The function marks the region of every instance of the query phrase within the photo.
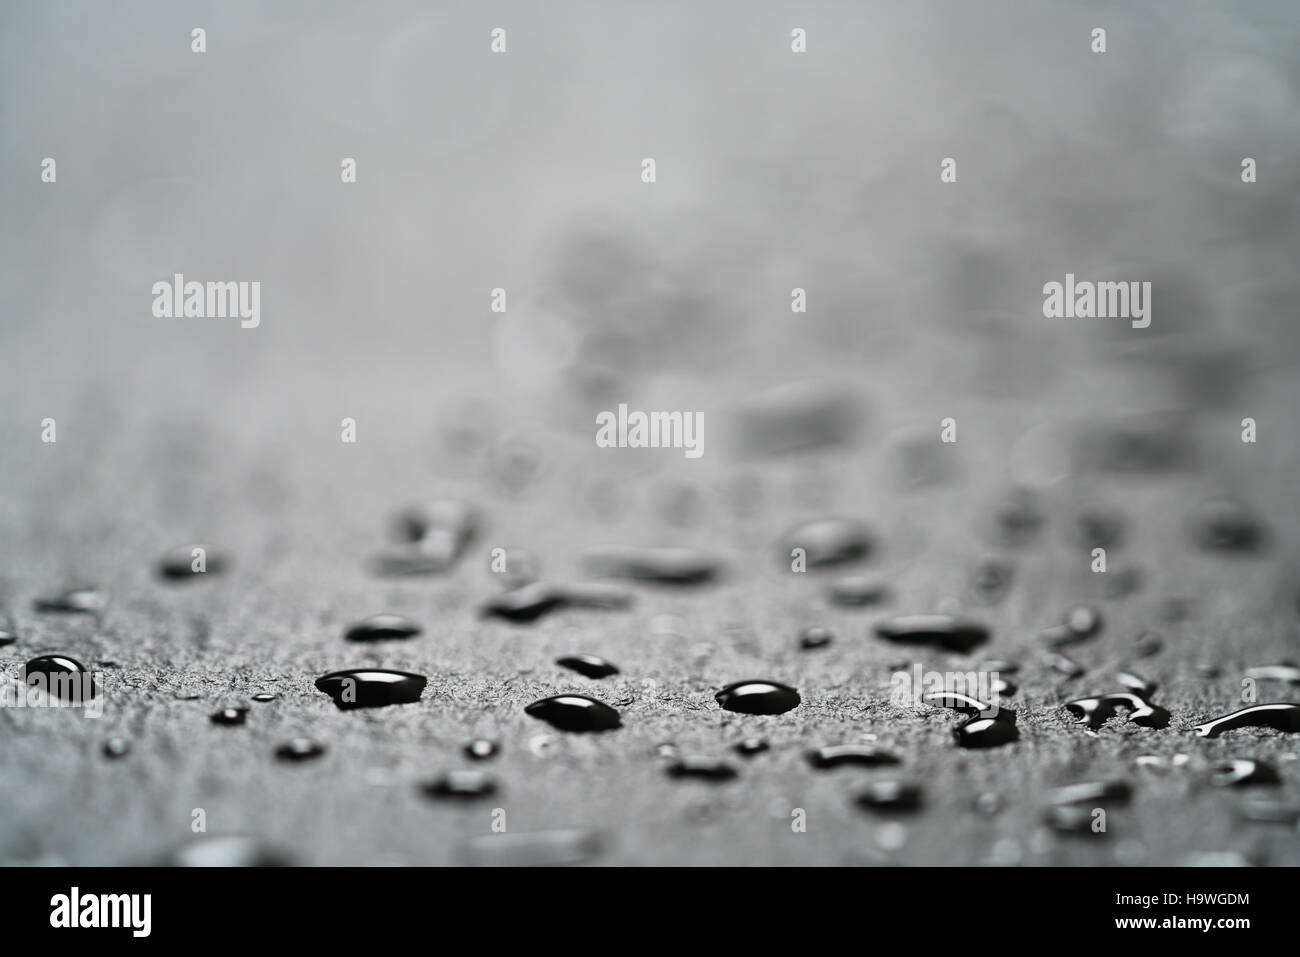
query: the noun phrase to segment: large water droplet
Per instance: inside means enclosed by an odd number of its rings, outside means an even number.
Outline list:
[[[419,635],[422,631],[421,626],[415,622],[402,616],[393,614],[378,614],[366,618],[352,624],[345,630],[344,637],[347,641],[360,642],[368,642],[406,639]]]
[[[922,614],[897,616],[875,623],[874,630],[879,637],[895,643],[911,645],[931,645],[947,650],[966,653],[988,640],[989,635],[987,627],[975,621],[941,614]]]
[[[843,745],[825,746],[806,752],[806,759],[810,765],[816,768],[831,768],[848,765],[865,766],[869,767],[900,764],[900,760],[897,756],[873,745],[857,744],[845,744]]]
[[[616,666],[602,658],[592,655],[582,654],[563,657],[556,659],[556,664],[579,673],[589,678],[598,679],[618,674],[619,670]]]
[[[714,782],[719,782],[733,779],[739,775],[734,767],[719,759],[707,756],[687,755],[674,760],[667,768],[667,775],[677,778],[690,778]]]
[[[326,747],[308,738],[292,738],[278,746],[275,751],[276,758],[282,761],[293,762],[298,762],[316,759],[326,754]]]
[[[34,603],[35,609],[40,612],[69,613],[82,613],[93,614],[103,610],[107,602],[107,595],[100,589],[88,587],[70,589],[60,593],[37,598]]]
[[[621,727],[620,715],[615,709],[604,703],[585,696],[568,694],[541,699],[526,706],[525,713],[533,717],[547,722],[557,729],[574,732],[603,732]]]
[[[425,795],[434,798],[475,799],[490,796],[497,791],[497,782],[491,775],[475,770],[452,770],[422,784],[421,789]]]
[[[1241,502],[1230,499],[1216,499],[1205,503],[1195,510],[1189,520],[1189,532],[1194,542],[1205,550],[1237,552],[1252,552],[1261,548],[1266,542],[1267,534],[1265,526],[1253,509]]]
[[[1127,722],[1143,727],[1163,728],[1168,725],[1170,718],[1169,712],[1133,692],[1114,692],[1106,694],[1078,699],[1066,703],[1064,707],[1071,715],[1094,731],[1098,730],[1120,710],[1127,710]]]
[[[808,568],[840,564],[859,560],[868,556],[874,547],[873,537],[866,523],[856,519],[837,517],[832,517],[805,522],[787,531],[782,538],[780,558],[781,563],[788,566],[794,549],[803,549]]]
[[[898,780],[890,779],[874,782],[856,796],[855,801],[859,807],[870,810],[890,812],[911,812],[919,809],[923,801],[923,792],[918,785]]]
[[[721,573],[721,562],[716,556],[691,548],[656,548],[612,545],[587,549],[583,554],[584,565],[591,574],[600,577],[612,577],[681,585],[702,583],[712,580]]]
[[[237,726],[245,724],[248,712],[248,708],[238,707],[231,707],[222,709],[210,715],[210,721],[215,724],[227,726]]]
[[[366,708],[418,702],[427,682],[424,676],[399,671],[376,669],[353,669],[329,673],[315,681],[317,689],[330,696],[340,709]]]
[[[735,712],[759,715],[774,715],[788,712],[800,704],[802,698],[794,688],[776,682],[757,680],[737,682],[727,686],[715,695],[715,699],[724,709]]]
[[[1262,761],[1247,759],[1232,759],[1217,762],[1213,767],[1212,784],[1223,787],[1231,787],[1265,785],[1276,785],[1281,783],[1277,772],[1272,766]]]
[[[56,698],[73,704],[82,703],[98,696],[100,688],[92,673],[88,671],[82,663],[68,656],[56,654],[37,656],[24,665],[22,681],[29,687],[35,687]]]
[[[1195,726],[1194,730],[1198,736],[1210,738],[1218,737],[1222,732],[1248,727],[1269,727],[1288,734],[1300,731],[1300,704],[1279,702],[1259,704],[1244,708],[1200,725]]]

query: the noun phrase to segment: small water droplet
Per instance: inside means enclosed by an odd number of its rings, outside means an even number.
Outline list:
[[[890,812],[910,812],[918,810],[923,802],[923,794],[921,788],[915,784],[893,779],[874,781],[856,796],[855,801],[858,806],[866,809]]]
[[[427,682],[426,677],[406,672],[377,669],[352,669],[329,673],[314,682],[317,689],[330,696],[341,710],[385,706],[418,702]]]
[[[830,517],[802,523],[787,531],[782,539],[780,562],[788,567],[793,549],[803,549],[808,567],[820,567],[848,563],[866,558],[874,548],[874,538],[866,524],[858,519],[836,517]]]
[[[560,730],[575,732],[603,732],[621,727],[620,715],[615,709],[604,703],[585,696],[568,694],[555,696],[537,700],[525,707],[525,713],[537,719],[545,721]]]
[[[166,866],[227,868],[232,867],[276,867],[291,866],[292,862],[284,853],[250,836],[238,835],[202,837],[173,850],[163,862]]]
[[[11,631],[0,629],[0,647],[4,647],[13,643],[17,640],[17,635]]]
[[[980,813],[990,816],[994,815],[1001,811],[1004,805],[1004,801],[1001,795],[995,792],[984,792],[976,797],[974,804],[975,809]]]
[[[222,709],[210,715],[210,721],[215,724],[227,726],[237,726],[245,724],[248,709],[241,707],[231,707]]]
[[[462,862],[470,866],[552,867],[582,863],[595,857],[602,851],[604,842],[600,832],[587,829],[565,829],[528,833],[501,833],[484,835],[470,840],[461,847]]]
[[[844,744],[846,745],[825,746],[806,752],[805,758],[811,766],[823,769],[849,765],[873,767],[878,766],[900,764],[900,759],[895,755],[875,746],[858,744]]]
[[[989,638],[988,628],[980,623],[967,619],[941,614],[922,614],[897,616],[875,623],[874,630],[879,637],[895,643],[914,645],[929,645],[966,654]]]
[[[770,744],[765,740],[761,738],[747,738],[738,742],[733,746],[733,750],[738,754],[744,757],[752,757],[770,750]]]
[[[1105,836],[1106,830],[1093,832],[1094,815],[1091,808],[1073,805],[1053,805],[1043,811],[1043,821],[1053,830],[1061,833],[1073,835],[1092,835]]]
[[[1281,783],[1279,775],[1272,766],[1262,761],[1247,759],[1230,759],[1217,762],[1213,765],[1213,775],[1211,780],[1214,785],[1222,787],[1232,787],[1266,785],[1276,785]]]
[[[566,668],[593,679],[598,679],[618,674],[619,670],[616,666],[604,659],[593,655],[581,654],[558,658],[555,663],[560,666]]]
[[[600,577],[622,578],[666,584],[687,585],[708,582],[719,576],[723,567],[716,556],[692,548],[678,547],[655,548],[612,545],[587,549],[583,554],[583,561],[590,574]]]
[[[831,601],[842,606],[856,607],[877,604],[887,599],[889,595],[889,588],[879,580],[866,576],[845,576],[838,579],[831,584],[829,591]]]
[[[252,696],[252,701],[260,703],[266,703],[275,700],[279,697],[278,694],[270,692],[261,692]]]
[[[37,687],[52,696],[71,703],[79,703],[98,696],[100,690],[98,683],[82,663],[68,656],[56,654],[37,656],[26,663],[21,679],[28,687]]]
[[[1169,712],[1147,700],[1144,696],[1130,692],[1113,692],[1102,695],[1077,699],[1066,703],[1064,708],[1082,724],[1086,724],[1090,730],[1097,731],[1112,717],[1121,710],[1126,710],[1128,722],[1138,726],[1152,728],[1163,728],[1168,725],[1170,718]]]
[[[1118,682],[1124,687],[1135,694],[1143,698],[1150,698],[1157,689],[1157,684],[1135,673],[1127,671],[1121,671],[1116,674]]]
[[[227,556],[221,551],[205,545],[187,545],[178,547],[166,553],[158,562],[157,573],[163,579],[173,581],[189,581],[202,579],[209,575],[221,575],[227,570],[229,563]],[[196,559],[194,551],[197,547],[203,549],[201,570],[195,569]]]
[[[1045,520],[1038,506],[1036,497],[1026,489],[1016,489],[1008,499],[994,509],[995,536],[1004,546],[1022,546],[1036,539]]]
[[[747,399],[736,413],[733,433],[739,452],[748,455],[764,456],[808,450],[812,448],[851,442],[862,414],[857,396],[820,381],[792,381],[770,388]]]
[[[518,622],[534,621],[543,615],[564,605],[564,598],[559,588],[547,582],[535,582],[503,592],[491,598],[483,607],[483,613],[488,616],[495,616]]]
[[[1231,499],[1223,498],[1209,501],[1198,507],[1189,518],[1189,533],[1196,544],[1204,550],[1246,553],[1256,551],[1264,546],[1267,536],[1265,526],[1253,509],[1241,502]]]
[[[344,633],[345,640],[356,642],[369,642],[406,639],[419,635],[422,631],[421,625],[403,616],[392,614],[378,614],[363,619],[348,626]]]
[[[63,613],[82,613],[93,614],[102,610],[106,606],[107,596],[101,589],[88,587],[70,589],[60,593],[37,598],[34,603],[35,609],[40,612]]]
[[[276,748],[275,753],[276,758],[282,761],[295,762],[310,760],[323,756],[326,752],[326,747],[311,739],[298,737],[283,743]]]
[[[1125,781],[1117,780],[1081,782],[1052,789],[1047,792],[1047,799],[1049,803],[1057,805],[1085,805],[1093,806],[1103,803],[1127,804],[1132,797],[1132,786]]]
[[[1272,680],[1281,681],[1293,684],[1300,684],[1300,667],[1290,662],[1281,662],[1277,664],[1252,667],[1245,670],[1245,677],[1257,680]]]
[[[1147,630],[1140,633],[1134,640],[1131,655],[1135,660],[1155,656],[1163,650],[1164,640],[1161,634],[1154,631]]]
[[[1044,662],[1054,670],[1068,678],[1074,679],[1083,676],[1087,670],[1081,664],[1061,652],[1053,651],[1044,655]]]
[[[487,760],[496,756],[499,752],[499,746],[495,741],[484,738],[478,738],[467,743],[463,749],[464,755],[473,760]]]
[[[810,626],[801,631],[799,637],[799,647],[803,650],[818,650],[829,646],[833,641],[833,633],[828,629],[818,626]]]
[[[1300,704],[1292,703],[1265,703],[1247,707],[1196,726],[1193,730],[1201,737],[1214,738],[1226,731],[1249,727],[1267,727],[1286,733],[1300,732]]]
[[[715,782],[730,780],[738,776],[737,769],[721,760],[709,756],[687,755],[678,758],[666,769],[669,776],[677,778],[687,778]]]
[[[426,796],[434,798],[475,799],[490,796],[497,792],[497,782],[492,776],[478,770],[452,770],[422,784],[421,789]]]
[[[801,703],[801,697],[794,688],[775,682],[758,680],[736,682],[725,687],[714,696],[723,709],[740,713],[762,715],[775,715],[790,711]]]
[[[118,759],[127,755],[130,751],[131,746],[129,741],[123,738],[117,737],[109,739],[103,743],[102,750],[103,755],[110,759]]]

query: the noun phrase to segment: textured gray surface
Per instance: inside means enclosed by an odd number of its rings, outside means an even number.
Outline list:
[[[487,15],[382,4],[363,12],[291,4],[186,14],[174,7],[5,4],[0,32],[4,118],[0,412],[0,601],[21,639],[0,652],[6,672],[42,651],[107,662],[105,716],[0,709],[0,860],[110,865],[146,860],[190,838],[191,810],[205,808],[209,833],[255,833],[306,864],[449,862],[505,808],[510,832],[585,826],[605,835],[595,863],[1176,863],[1212,851],[1270,864],[1300,864],[1300,833],[1237,819],[1244,793],[1210,788],[1205,762],[1230,755],[1267,758],[1284,778],[1274,797],[1300,801],[1300,737],[1247,731],[1204,742],[1189,727],[1238,706],[1240,670],[1297,654],[1297,402],[1294,13],[1264,5],[1230,15],[1184,4],[1106,13],[1113,48],[1104,61],[1086,55],[1087,17],[1068,6],[1004,4],[992,13],[811,11],[809,59],[790,63],[788,12],[573,9],[573,17],[502,9],[513,52],[486,65]],[[957,599],[994,629],[987,651],[1022,659],[1019,743],[986,753],[956,750],[949,711],[902,712],[887,703],[890,664],[910,657],[868,635],[875,618]],[[528,626],[480,620],[476,606],[500,586],[487,569],[491,547],[529,548],[549,578],[579,580],[581,549],[604,542],[693,544],[722,552],[724,581],[689,591],[641,586],[628,612],[563,611]],[[731,414],[746,397],[779,382],[816,378],[858,397],[857,432],[846,445],[762,459],[739,454]],[[1132,523],[1110,565],[1142,569],[1139,590],[1102,601],[1107,627],[1075,651],[1090,673],[1068,682],[1038,663],[1035,634],[1097,585],[1069,531],[1076,508],[1113,503]],[[365,571],[396,507],[435,493],[464,497],[483,508],[483,535],[450,575],[391,582]],[[775,544],[794,522],[842,512],[870,522],[880,548],[863,566],[894,590],[886,606],[855,611],[827,605],[828,574],[791,575]],[[1164,652],[1138,665],[1174,718],[1166,731],[1113,726],[1090,738],[1058,709],[1070,696],[1107,690],[1133,636],[1151,626],[1165,632]],[[1110,269],[1157,282],[1152,329],[1043,320],[1041,283]],[[1106,475],[1079,430],[1148,410],[1170,412],[1196,448],[1192,462],[1161,474]],[[196,277],[262,281],[263,326],[150,318],[151,282],[179,270]],[[704,412],[706,455],[602,450],[591,442],[596,412],[618,404]],[[1099,777],[1129,778],[1137,790],[1100,839],[1054,836],[1038,824],[1046,787]],[[1273,532],[1263,555],[1227,559],[1191,549],[1182,523],[1197,503],[1224,491],[1252,502]],[[343,714],[312,686],[317,675],[362,663],[410,669],[431,679],[419,705]],[[477,734],[500,739],[500,795],[465,807],[429,802],[416,782],[464,762],[459,747]],[[529,700],[567,689],[619,703],[625,728],[600,737],[562,735],[522,714]],[[668,779],[657,745],[712,755],[755,733],[774,745],[723,786]],[[795,712],[764,719],[720,712],[713,691],[748,676],[786,680],[804,695]],[[1037,541],[1003,550],[988,533],[992,512],[1015,482],[1038,489],[1047,521]],[[924,784],[927,808],[896,827],[851,805],[861,782],[897,773]],[[801,751],[872,735],[904,757],[902,769],[812,771]],[[175,586],[153,574],[164,551],[193,541],[229,551],[229,573]],[[420,638],[375,649],[344,645],[346,623],[382,610],[408,614],[426,627]],[[1016,580],[1003,605],[984,609],[966,596],[971,565],[990,552],[1014,560]],[[32,598],[80,582],[111,593],[103,618],[35,614]],[[623,674],[594,683],[551,665],[572,651],[605,655]],[[263,690],[280,693],[236,729],[210,725],[209,712]],[[328,745],[324,760],[287,767],[272,749],[299,734]],[[935,459],[936,484],[903,488],[906,452]],[[818,622],[836,633],[827,651],[797,652],[798,629]],[[1247,148],[1260,153],[1261,182],[1243,191],[1235,166]],[[1192,756],[1164,773],[1134,768],[1140,753]],[[1194,599],[1187,621],[1161,622],[1166,598]],[[98,750],[114,734],[131,739],[132,754],[110,762]],[[194,58],[186,40],[191,25],[208,26],[210,53]],[[512,297],[506,318],[488,313],[488,290],[503,284]],[[959,157],[958,186],[939,191],[941,156]],[[979,659],[928,653],[918,660],[945,672]],[[359,157],[360,183],[336,182],[343,155]],[[643,155],[659,158],[661,183],[637,181]],[[1007,803],[992,817],[971,808],[985,790]],[[941,417],[958,419],[957,445],[938,445]],[[794,285],[809,289],[809,314],[788,313]],[[56,187],[36,177],[44,155],[60,161]],[[1257,445],[1238,441],[1244,415],[1261,423]],[[338,442],[343,416],[359,421],[357,445]],[[39,443],[44,417],[58,419],[58,443]],[[807,833],[791,833],[791,809],[807,810]]]

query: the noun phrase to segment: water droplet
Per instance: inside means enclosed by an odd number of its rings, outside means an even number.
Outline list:
[[[922,806],[923,794],[921,789],[917,784],[891,779],[874,782],[856,796],[855,801],[858,806],[866,809],[890,812],[910,812],[918,810]]]
[[[38,598],[34,603],[35,609],[40,612],[67,613],[84,613],[93,614],[102,610],[106,606],[107,596],[101,589],[86,587],[70,589],[63,592]]]
[[[995,537],[1005,546],[1022,546],[1036,539],[1045,520],[1038,506],[1036,496],[1024,489],[1016,489],[1007,500],[994,509]]]
[[[126,756],[130,751],[131,746],[129,741],[123,738],[117,737],[109,739],[103,743],[102,750],[103,755],[110,759],[117,759]]]
[[[4,647],[13,643],[17,640],[17,636],[11,631],[0,629],[0,647]]]
[[[1150,698],[1158,688],[1156,683],[1132,672],[1120,671],[1116,676],[1120,684],[1140,697],[1145,698]]]
[[[806,759],[810,765],[816,768],[832,768],[846,765],[869,766],[895,765],[900,763],[900,759],[895,755],[875,746],[858,744],[844,744],[846,745],[826,746],[806,752]]]
[[[215,724],[229,726],[237,726],[245,724],[248,709],[241,707],[231,707],[222,709],[210,715],[210,721]]]
[[[770,750],[770,745],[766,740],[759,738],[747,738],[740,741],[733,746],[733,750],[740,755],[746,757],[752,757]]]
[[[463,749],[463,753],[472,760],[486,760],[495,757],[499,752],[499,746],[495,741],[484,738],[478,738],[467,743]]]
[[[989,635],[987,627],[975,621],[942,614],[899,615],[877,623],[874,627],[875,633],[880,637],[891,642],[912,645],[931,645],[948,650],[966,653],[988,640]]]
[[[230,835],[226,836],[211,836],[200,838],[173,850],[163,862],[166,866],[227,868],[232,867],[274,867],[291,866],[292,862],[284,853],[250,836]]]
[[[1043,812],[1043,822],[1057,832],[1074,835],[1091,835],[1095,833],[1100,836],[1105,836],[1106,831],[1092,831],[1094,818],[1092,809],[1073,805],[1052,805]]]
[[[1132,786],[1123,780],[1106,780],[1081,782],[1052,789],[1047,792],[1047,800],[1054,805],[1085,805],[1094,806],[1104,803],[1127,804],[1132,797]]]
[[[497,792],[497,781],[491,776],[478,770],[452,770],[422,784],[421,789],[426,796],[437,798],[472,799],[490,796]]]
[[[619,668],[604,659],[593,655],[583,654],[558,658],[555,663],[560,666],[572,670],[592,679],[599,679],[619,673]]]
[[[724,709],[740,713],[760,715],[775,715],[787,712],[800,705],[801,697],[795,689],[777,682],[750,680],[730,684],[716,694],[715,699]]]
[[[169,551],[158,561],[157,572],[162,579],[180,581],[201,579],[208,575],[219,575],[225,572],[229,564],[229,560],[223,552],[206,545],[186,545]],[[203,559],[202,570],[195,570],[196,558],[194,554],[194,548],[203,548]]]
[[[1081,510],[1076,517],[1077,540],[1080,545],[1090,550],[1097,547],[1111,548],[1120,544],[1125,530],[1126,520],[1123,514],[1116,510],[1102,506],[1090,506]]]
[[[326,752],[326,747],[311,739],[299,737],[291,739],[277,747],[275,751],[276,758],[282,761],[297,762],[315,759],[323,756]]]
[[[1276,785],[1281,783],[1276,770],[1270,765],[1262,761],[1247,759],[1230,759],[1217,762],[1213,765],[1213,776],[1211,780],[1214,785],[1224,787],[1267,785]]]
[[[565,829],[528,833],[503,833],[483,835],[464,843],[461,852],[462,862],[470,866],[552,867],[582,863],[595,857],[602,851],[604,842],[599,832],[586,829]]]
[[[402,616],[393,614],[376,614],[349,625],[344,634],[345,640],[356,642],[368,642],[407,639],[418,635],[423,631],[420,625]]]
[[[1018,740],[1018,730],[1013,720],[1008,720],[1001,717],[1002,713],[1009,713],[1004,710],[996,717],[975,716],[954,728],[953,735],[959,747],[970,749],[983,749],[1001,746]]]
[[[450,499],[435,499],[407,507],[399,512],[394,521],[395,536],[400,544],[378,554],[373,561],[374,571],[384,575],[424,574],[444,572],[452,567],[476,535],[478,528],[478,513],[466,503]]]
[[[827,647],[833,642],[833,635],[830,630],[819,626],[810,626],[801,631],[799,637],[799,647],[803,650],[815,650]]]
[[[583,554],[584,565],[590,573],[599,577],[614,577],[668,584],[684,585],[708,582],[719,576],[722,566],[718,558],[705,552],[690,548],[660,548],[611,545],[587,549]]]
[[[525,713],[537,719],[545,721],[560,730],[575,732],[603,732],[621,727],[620,715],[615,709],[604,703],[585,696],[568,694],[539,699],[525,707]]]
[[[1189,520],[1189,532],[1194,542],[1201,548],[1214,551],[1253,552],[1262,548],[1266,541],[1267,535],[1263,522],[1251,508],[1243,503],[1232,499],[1216,499],[1205,503],[1195,510]]]
[[[1193,729],[1199,736],[1209,738],[1217,737],[1225,731],[1248,727],[1268,727],[1287,733],[1300,732],[1300,704],[1292,703],[1265,703],[1244,708],[1197,726]]]
[[[499,594],[490,599],[483,607],[483,614],[520,622],[534,621],[543,615],[564,605],[564,598],[559,588],[547,582],[535,582]]]
[[[1164,639],[1160,633],[1148,630],[1140,633],[1134,640],[1131,656],[1136,659],[1152,657],[1160,653],[1163,649]]]
[[[1062,624],[1049,627],[1040,633],[1040,639],[1046,644],[1054,648],[1063,647],[1093,637],[1102,629],[1102,616],[1098,610],[1089,605],[1078,605],[1068,610]]]
[[[1044,655],[1044,662],[1054,670],[1068,678],[1075,679],[1085,674],[1086,669],[1075,660],[1060,652],[1053,651]]]
[[[787,531],[782,539],[780,562],[788,567],[792,551],[797,548],[804,549],[807,567],[819,567],[846,563],[866,558],[872,551],[874,544],[873,536],[865,523],[853,518],[832,517],[805,522]]]
[[[1241,819],[1249,822],[1282,825],[1293,828],[1300,820],[1300,805],[1282,800],[1266,799],[1253,799],[1242,803],[1238,808],[1238,814]]]
[[[991,659],[985,659],[980,665],[980,669],[989,672],[996,672],[1000,674],[1015,674],[1019,672],[1020,668],[1019,663],[1008,659],[993,658]]]
[[[1194,666],[1194,670],[1199,677],[1207,679],[1215,679],[1221,676],[1222,670],[1219,666],[1211,663],[1201,663]]]
[[[375,669],[352,669],[329,673],[315,681],[316,688],[331,697],[341,710],[414,703],[419,701],[427,680],[424,676],[399,671]]]
[[[773,387],[749,398],[736,413],[734,434],[739,452],[748,455],[765,456],[851,442],[861,415],[858,399],[852,394],[820,381],[793,381]]]
[[[1281,662],[1277,664],[1253,667],[1246,669],[1245,676],[1256,680],[1272,680],[1281,681],[1293,684],[1300,684],[1300,667],[1290,662]]]
[[[1179,471],[1190,465],[1196,457],[1192,418],[1184,414],[1158,412],[1124,416],[1096,424],[1082,434],[1079,461],[1087,464],[1097,471],[1128,473],[1149,473]]]
[[[1150,702],[1138,694],[1129,692],[1113,692],[1097,696],[1081,698],[1066,703],[1064,707],[1071,715],[1094,731],[1098,730],[1121,709],[1127,710],[1127,721],[1137,726],[1153,728],[1165,728],[1171,719],[1168,711]]]
[[[998,677],[991,680],[990,688],[994,695],[1007,696],[1014,696],[1018,691],[1018,686],[1013,682],[1009,680]]]
[[[1010,589],[1014,575],[1014,565],[1009,561],[999,557],[987,557],[977,564],[972,574],[971,586],[976,598],[986,604],[994,604],[1002,600]]]
[[[716,782],[731,780],[739,775],[734,767],[719,759],[707,756],[688,755],[677,758],[667,769],[667,775],[677,778],[688,778]]]
[[[275,700],[279,697],[278,694],[270,692],[261,692],[252,696],[252,701],[259,703],[266,703]]]
[[[67,702],[78,703],[99,696],[99,684],[82,663],[68,656],[52,654],[35,657],[26,663],[21,679],[28,687],[37,687],[52,696]]]
[[[864,606],[880,603],[889,597],[889,589],[885,584],[876,579],[866,576],[846,576],[838,579],[830,585],[829,593],[832,602],[845,606]]]
[[[1004,800],[1000,794],[993,792],[984,792],[976,797],[974,804],[975,809],[980,813],[990,816],[994,815],[1001,811],[1004,805]]]
[[[604,583],[580,583],[561,586],[559,590],[565,604],[574,607],[598,609],[619,609],[631,607],[636,597],[624,588]]]
[[[189,690],[182,690],[175,693],[174,698],[179,701],[188,701],[199,700],[202,696],[200,693]]]

